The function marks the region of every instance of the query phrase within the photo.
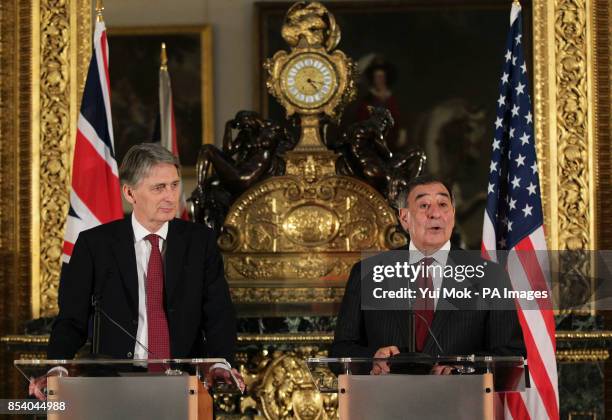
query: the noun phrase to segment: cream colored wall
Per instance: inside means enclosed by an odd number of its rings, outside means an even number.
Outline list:
[[[220,144],[224,124],[240,109],[254,109],[253,99],[255,84],[253,72],[255,56],[253,35],[255,21],[253,0],[104,0],[104,17],[108,27],[130,26],[211,24],[213,28],[214,58],[214,67],[215,141]]]

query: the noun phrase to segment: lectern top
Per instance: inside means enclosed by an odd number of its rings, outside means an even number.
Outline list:
[[[378,363],[383,363],[388,365],[391,374],[425,375],[431,372],[433,366],[437,364],[451,366],[453,373],[458,375],[492,373],[494,377],[495,388],[496,392],[515,391],[521,391],[528,385],[524,358],[520,356],[485,356],[467,355],[445,356],[432,357],[422,353],[406,354],[400,354],[387,358],[369,358],[357,357],[335,358],[307,358],[307,364],[313,380],[320,392],[337,392],[337,375],[369,375],[374,365]]]
[[[159,376],[171,376],[194,375],[212,386],[214,392],[240,392],[240,388],[237,380],[231,372],[231,365],[224,358],[196,358],[192,359],[76,359],[72,360],[28,359],[15,360],[14,365],[27,380],[47,375],[77,377],[105,377],[154,375]],[[217,373],[216,369],[228,370],[228,375],[212,375],[211,371]]]

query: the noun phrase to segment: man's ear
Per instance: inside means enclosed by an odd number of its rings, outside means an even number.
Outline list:
[[[410,218],[410,214],[407,208],[402,208],[400,209],[399,210],[399,220],[401,225],[404,230],[404,231],[408,232],[409,228]]]
[[[134,198],[132,189],[126,184],[123,184],[122,189],[122,190],[124,197],[129,203],[133,205],[135,202],[135,198]]]

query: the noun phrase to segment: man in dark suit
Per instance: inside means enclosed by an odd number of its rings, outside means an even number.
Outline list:
[[[157,358],[221,357],[232,361],[236,337],[235,313],[224,274],[222,258],[216,244],[215,234],[205,226],[175,219],[181,189],[178,160],[160,144],[144,143],[132,147],[127,153],[120,168],[123,195],[133,208],[133,213],[124,219],[105,224],[80,233],[59,289],[59,312],[49,340],[48,355],[50,359],[72,359],[87,339],[89,322],[92,316],[92,297],[96,297],[104,314],[100,322],[99,353],[116,358],[152,359]]]
[[[456,355],[475,354],[498,355],[526,355],[522,334],[515,310],[509,305],[502,309],[489,307],[479,299],[461,302],[440,297],[429,303],[429,310],[416,310],[419,314],[415,320],[416,340],[416,350],[433,355]],[[401,208],[399,214],[400,224],[410,235],[409,253],[410,265],[427,261],[427,265],[438,265],[442,267],[459,263],[474,266],[481,264],[485,267],[483,281],[466,283],[471,289],[476,290],[493,281],[496,287],[511,287],[507,274],[500,266],[451,248],[450,239],[454,225],[455,211],[451,193],[444,183],[433,177],[419,177],[410,182],[399,198]],[[346,288],[339,315],[330,355],[338,357],[371,357],[384,358],[400,353],[401,349],[408,348],[411,337],[411,316],[408,310],[362,310],[362,282],[361,263],[357,263],[352,269]],[[453,287],[453,279],[430,279],[430,288]],[[375,364],[372,374],[388,372],[387,364]],[[449,369],[443,366],[435,368],[434,373],[448,373]]]

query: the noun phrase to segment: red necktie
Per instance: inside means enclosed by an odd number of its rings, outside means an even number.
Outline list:
[[[163,300],[164,280],[163,264],[161,253],[159,247],[159,235],[151,234],[145,237],[152,245],[148,266],[146,281],[146,303],[148,330],[148,347],[149,353],[148,358],[162,359],[166,359],[170,357],[169,333]]]
[[[434,315],[434,306],[435,302],[433,298],[429,296],[429,292],[425,298],[423,298],[420,290],[428,289],[428,291],[433,291],[433,285],[432,276],[427,274],[427,270],[433,261],[433,258],[427,257],[420,261],[422,268],[421,275],[417,281],[418,290],[415,305],[416,320],[415,318],[416,350],[418,351],[422,351],[428,336],[429,335],[428,330],[431,326]]]

